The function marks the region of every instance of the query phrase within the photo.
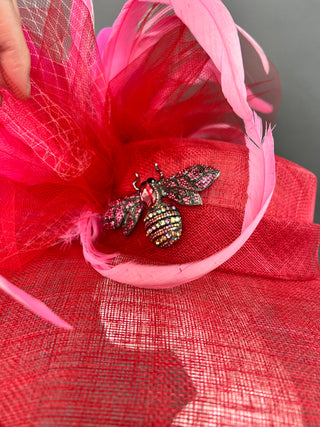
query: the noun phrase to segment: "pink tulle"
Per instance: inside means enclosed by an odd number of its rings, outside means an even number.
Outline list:
[[[105,46],[99,44],[99,48],[103,62],[106,82],[108,82],[119,73],[130,63],[132,55],[134,51],[134,46],[136,39],[137,28],[140,21],[147,11],[149,6],[136,0],[131,0],[126,2],[118,17],[114,22],[108,42]]]
[[[244,72],[240,45],[236,26],[229,12],[220,0],[165,0],[160,3],[170,4],[177,15],[187,26],[203,48],[209,55],[213,62],[221,73],[221,80],[222,90],[228,101],[238,116],[245,120],[250,120],[252,117],[252,112],[246,100],[246,90],[244,80]]]
[[[236,26],[238,30],[249,42],[254,48],[258,54],[260,58],[264,68],[264,71],[267,73],[265,74],[269,74],[270,70],[270,68],[269,61],[260,45],[243,29],[239,26],[238,25]]]

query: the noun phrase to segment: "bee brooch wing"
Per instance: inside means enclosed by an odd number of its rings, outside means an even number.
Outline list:
[[[102,223],[104,228],[108,230],[123,227],[124,232],[125,236],[129,235],[137,223],[141,215],[143,208],[143,206],[140,200],[139,193],[131,195],[122,199],[118,199],[110,204],[104,214]]]
[[[175,201],[183,205],[202,205],[202,200],[198,192],[202,191],[209,187],[218,177],[220,173],[219,171],[210,166],[202,165],[195,165],[191,167],[186,168],[174,175],[164,180],[161,186],[163,196],[166,196]]]

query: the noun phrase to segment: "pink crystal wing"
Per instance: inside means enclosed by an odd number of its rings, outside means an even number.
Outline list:
[[[137,223],[139,219],[143,209],[143,207],[140,200],[139,193],[133,195],[122,199],[118,199],[110,204],[103,217],[103,225],[104,229],[108,230],[123,227],[125,236],[128,236],[131,232]]]
[[[164,180],[162,187],[163,195],[164,195],[177,202],[184,205],[201,205],[202,201],[198,192],[202,191],[209,187],[218,177],[220,172],[212,167],[204,165],[194,165],[193,167],[186,168],[174,175]]]

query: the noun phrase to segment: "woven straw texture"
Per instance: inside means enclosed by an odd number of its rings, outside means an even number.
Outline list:
[[[242,426],[312,426],[320,423],[320,395],[318,383],[320,368],[320,284],[316,250],[319,240],[319,226],[310,223],[314,204],[315,179],[312,174],[282,159],[277,159],[278,183],[272,203],[264,220],[239,254],[216,271],[198,281],[169,290],[149,290],[113,283],[101,277],[83,261],[80,247],[76,245],[65,251],[56,247],[12,277],[11,281],[24,284],[24,289],[45,302],[75,327],[73,332],[63,332],[40,320],[7,297],[1,297],[0,420],[4,426],[169,426],[208,426],[219,425]],[[293,252],[297,253],[294,263],[290,263]],[[279,258],[284,265],[279,270]]]

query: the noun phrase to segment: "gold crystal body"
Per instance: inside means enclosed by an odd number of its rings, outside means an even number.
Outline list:
[[[144,219],[146,234],[157,247],[169,247],[181,237],[182,231],[182,225],[181,216],[178,210],[175,206],[164,203],[156,204],[152,209],[150,209]]]

